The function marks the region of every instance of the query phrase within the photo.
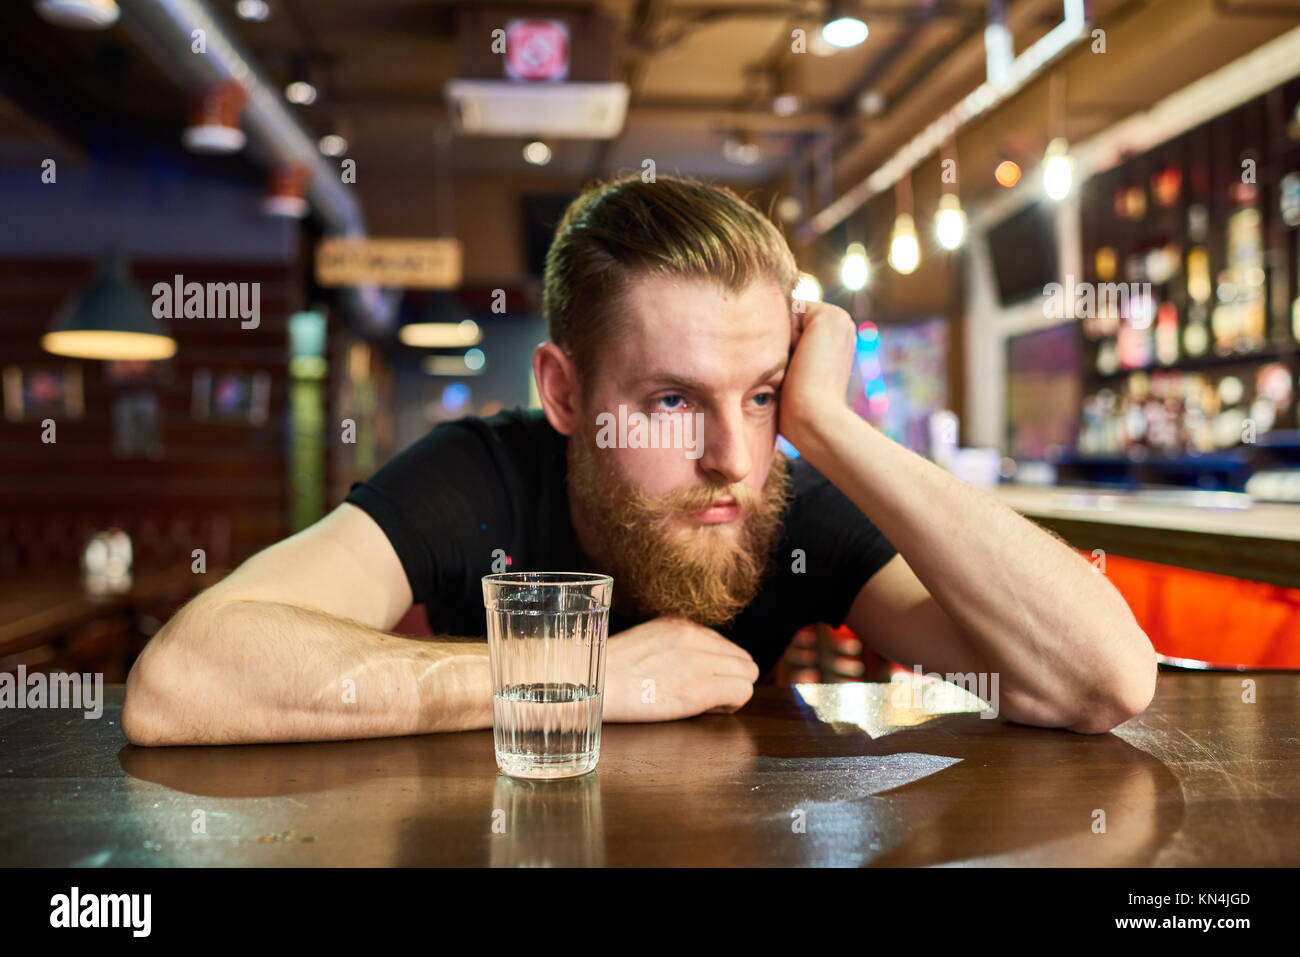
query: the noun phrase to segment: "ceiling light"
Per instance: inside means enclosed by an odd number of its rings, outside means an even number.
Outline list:
[[[900,213],[895,219],[888,260],[892,268],[899,273],[905,275],[912,273],[918,267],[920,257],[919,242],[913,218],[910,214]]]
[[[1059,201],[1065,198],[1071,190],[1073,175],[1073,160],[1069,155],[1067,142],[1063,137],[1052,140],[1045,154],[1043,172],[1043,187],[1049,198]]]
[[[90,30],[103,30],[114,24],[119,19],[120,10],[115,0],[37,0],[35,7],[37,14],[48,22],[66,28]]]
[[[833,46],[842,49],[856,46],[864,42],[869,33],[867,25],[861,20],[851,16],[837,17],[824,25],[822,32],[823,38]]]
[[[1006,188],[1010,188],[1016,185],[1020,180],[1022,173],[1020,166],[1012,160],[1004,160],[998,164],[995,170],[995,178],[998,184]]]
[[[723,143],[723,154],[726,159],[738,165],[751,166],[759,162],[761,158],[761,150],[751,134],[747,132],[737,136],[735,135],[728,137]]]
[[[867,90],[861,94],[858,100],[858,109],[866,116],[879,116],[884,112],[886,105],[886,100],[883,94],[877,90]]]
[[[418,348],[443,348],[460,347],[478,344],[482,339],[482,331],[473,319],[466,319],[459,322],[416,322],[403,325],[399,332],[399,339],[403,344]]]
[[[316,87],[304,80],[295,80],[287,85],[285,89],[285,97],[289,102],[299,105],[309,105],[316,100],[318,93]]]
[[[947,193],[941,197],[935,217],[935,234],[940,245],[947,250],[954,250],[961,246],[965,236],[966,218],[957,195],[953,193]]]
[[[347,141],[343,136],[336,134],[328,134],[321,137],[318,144],[319,149],[322,154],[326,156],[335,157],[342,156],[348,151],[349,145]]]
[[[841,282],[847,290],[858,291],[862,289],[868,284],[870,271],[865,248],[861,243],[854,242],[849,245],[841,262],[840,271]]]
[[[773,112],[777,115],[783,117],[791,116],[798,112],[802,104],[800,97],[793,93],[782,93],[773,98],[772,104]]]
[[[235,7],[237,16],[245,20],[259,22],[264,21],[270,16],[270,6],[263,0],[238,0]]]
[[[312,169],[304,164],[274,167],[267,175],[266,192],[262,201],[262,211],[268,215],[298,219],[304,218],[310,209],[306,196],[307,185],[312,175]]]
[[[770,87],[772,96],[771,107],[777,116],[786,117],[791,116],[798,112],[803,106],[802,98],[799,94],[799,87],[793,64],[786,63],[773,68],[769,74]]]
[[[525,161],[533,165],[543,166],[548,164],[552,157],[552,152],[545,142],[538,140],[527,143],[523,149],[523,157]]]
[[[482,374],[482,364],[472,367],[470,355],[466,353],[465,355],[430,355],[425,357],[421,365],[424,373],[432,376],[463,377]]]
[[[182,143],[192,152],[208,154],[227,154],[237,152],[245,145],[246,137],[239,125],[239,116],[248,98],[247,90],[232,80],[220,87],[206,91],[192,102],[188,125],[182,130]]]
[[[100,264],[96,279],[87,289],[70,299],[59,309],[41,343],[43,349],[53,354],[86,359],[121,360],[159,360],[171,357],[176,352],[176,343],[160,320],[156,318],[144,293],[132,283],[125,257],[110,252]]]

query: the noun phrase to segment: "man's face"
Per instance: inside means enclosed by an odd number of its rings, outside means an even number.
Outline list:
[[[599,366],[571,445],[570,466],[575,523],[586,546],[616,575],[618,592],[652,614],[680,614],[709,625],[724,622],[752,600],[771,549],[781,530],[781,514],[788,498],[786,463],[776,450],[779,390],[789,354],[791,323],[785,297],[774,282],[753,285],[735,294],[706,282],[647,277],[632,284],[623,328],[601,347]],[[638,417],[647,427],[640,436],[636,432]]]

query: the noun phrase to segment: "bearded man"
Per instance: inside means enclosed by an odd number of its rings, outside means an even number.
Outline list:
[[[492,727],[491,684],[485,643],[402,637],[388,633],[414,603],[424,604],[434,636],[482,636],[485,622],[480,579],[509,555],[511,571],[596,571],[614,575],[603,712],[605,721],[661,721],[741,708],[771,672],[798,628],[811,623],[847,624],[872,649],[911,670],[999,676],[1001,716],[1023,723],[1099,734],[1144,710],[1154,694],[1156,663],[1152,646],[1115,588],[1065,544],[986,495],[883,436],[846,404],[856,329],[847,313],[833,305],[793,301],[797,265],[775,225],[730,191],[683,178],[632,176],[588,188],[566,211],[546,259],[543,304],[552,340],[536,348],[533,370],[542,408],[443,423],[351,491],[345,502],[314,526],[254,556],[175,615],[143,651],[129,676],[122,728],[134,744],[153,745],[345,739]],[[608,441],[599,423],[636,414],[697,442]],[[347,676],[365,684],[365,694],[345,702],[338,691]],[[778,433],[802,454],[791,462],[777,448]]]

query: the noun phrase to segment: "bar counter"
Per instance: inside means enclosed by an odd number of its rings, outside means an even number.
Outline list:
[[[1300,589],[1300,504],[1256,503],[1243,494],[1186,490],[1154,490],[1128,491],[1066,486],[1042,487],[1008,484],[999,486],[994,493],[1005,504],[1055,532],[1075,547],[1089,552],[1101,548],[1105,553]]]
[[[549,782],[519,781],[497,774],[490,731],[331,743],[151,749],[128,746],[119,729],[124,687],[108,686],[102,719],[85,721],[78,711],[0,711],[0,865],[104,866],[503,865],[789,866],[938,865],[1239,866],[1300,864],[1300,767],[1293,758],[1300,731],[1300,683],[1295,676],[1165,673],[1149,710],[1109,734],[1088,736],[981,718],[974,698],[919,707],[908,686],[857,683],[759,687],[741,712],[661,724],[605,725],[598,770],[579,778]],[[1253,682],[1255,702],[1243,701],[1245,681]]]

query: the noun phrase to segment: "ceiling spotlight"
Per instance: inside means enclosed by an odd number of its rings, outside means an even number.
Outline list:
[[[344,155],[347,151],[349,147],[347,140],[342,136],[337,134],[328,134],[320,138],[318,145],[320,151],[323,155],[331,157],[336,157]]]
[[[777,116],[786,117],[794,115],[803,107],[802,99],[798,92],[799,86],[793,65],[785,64],[774,67],[769,74],[770,87],[772,95],[771,106]]]
[[[865,248],[861,243],[854,242],[849,245],[841,262],[840,271],[841,282],[845,288],[855,292],[861,290],[868,284],[870,271]]]
[[[275,166],[267,175],[266,190],[261,205],[262,211],[268,215],[285,218],[298,219],[304,218],[311,208],[306,198],[307,185],[311,178],[312,169],[304,164]]]
[[[318,92],[315,86],[304,80],[296,80],[285,86],[285,97],[289,102],[299,105],[309,105],[317,99]]]
[[[964,239],[967,218],[962,210],[958,196],[954,193],[948,193],[941,196],[935,218],[935,234],[940,245],[947,250],[954,250],[961,246]]]
[[[824,39],[833,46],[842,49],[856,46],[865,41],[869,33],[867,25],[860,19],[854,16],[843,15],[835,16],[835,6],[832,6],[832,18],[824,25],[821,34]]]
[[[791,116],[798,112],[802,104],[799,95],[792,93],[782,93],[773,98],[772,105],[773,112],[778,116],[785,117]]]
[[[751,166],[759,162],[761,158],[761,150],[751,133],[746,132],[741,134],[728,137],[723,143],[723,154],[726,159],[738,165]]]
[[[119,19],[120,10],[115,0],[37,0],[35,7],[37,14],[52,24],[67,28],[89,30],[102,30],[111,26]]]
[[[182,131],[182,141],[187,149],[197,153],[226,154],[239,151],[245,145],[246,137],[239,124],[239,117],[248,97],[243,87],[232,81],[220,87],[206,91],[192,102],[188,124]]]
[[[533,165],[543,166],[548,164],[552,157],[552,151],[546,143],[539,140],[527,143],[523,149],[523,157],[525,161]]]
[[[867,90],[858,98],[858,108],[866,116],[880,116],[884,111],[887,104],[884,95],[878,90]]]
[[[270,6],[263,0],[238,0],[235,7],[237,16],[245,20],[259,22],[265,21],[270,16]]]

